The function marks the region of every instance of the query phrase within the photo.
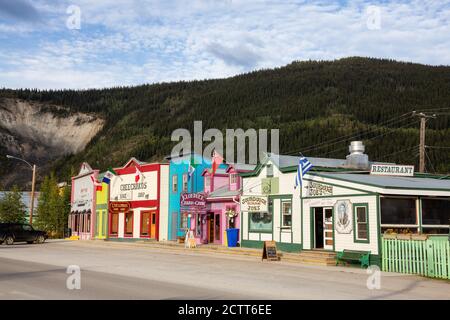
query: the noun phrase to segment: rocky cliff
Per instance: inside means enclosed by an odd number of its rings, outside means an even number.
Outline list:
[[[34,102],[3,98],[0,102],[0,156],[8,169],[0,178],[0,184],[7,187],[14,183],[27,184],[28,177],[22,173],[26,166],[17,162],[8,164],[4,161],[6,153],[20,157],[34,163],[43,168],[47,168],[55,160],[63,156],[80,152],[102,128],[105,121],[94,115],[81,113],[75,113],[58,106]]]

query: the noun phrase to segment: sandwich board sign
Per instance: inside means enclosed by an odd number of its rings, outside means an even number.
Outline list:
[[[262,260],[266,259],[269,261],[279,261],[279,258],[277,253],[277,249],[275,241],[264,241],[264,245],[263,249]]]

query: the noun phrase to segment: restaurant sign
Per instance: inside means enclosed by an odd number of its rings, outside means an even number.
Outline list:
[[[378,164],[372,164],[370,174],[373,175],[377,175],[398,176],[413,176],[414,174],[414,166],[412,165],[398,165]]]
[[[241,199],[241,211],[252,212],[267,212],[268,210],[268,201],[267,197],[261,196],[242,196]]]
[[[110,202],[109,205],[110,212],[115,212],[113,213],[122,212],[128,212],[131,208],[131,203],[129,202]]]
[[[305,188],[307,189],[307,196],[313,197],[315,196],[319,197],[320,196],[329,196],[333,195],[333,186],[323,184],[311,181]]]
[[[206,206],[206,197],[204,193],[182,193],[180,197],[180,206],[185,208],[204,209]]]

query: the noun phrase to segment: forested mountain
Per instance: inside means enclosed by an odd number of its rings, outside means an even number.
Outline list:
[[[107,121],[99,133],[93,138],[84,151],[56,160],[52,166],[60,176],[66,174],[86,159],[93,167],[104,169],[111,165],[121,165],[133,155],[141,160],[160,160],[165,155],[169,154],[173,144],[170,140],[171,132],[178,128],[192,129],[194,120],[202,120],[204,131],[208,128],[280,128],[280,153],[294,154],[300,150],[305,156],[346,157],[350,140],[364,139],[370,159],[418,165],[419,119],[410,115],[413,110],[436,112],[436,118],[428,121],[426,138],[428,161],[427,172],[450,173],[450,66],[430,66],[386,60],[354,57],[332,61],[318,61],[296,62],[277,69],[257,71],[225,79],[169,83],[92,90],[62,90],[52,91],[4,89],[0,91],[0,98],[10,98],[38,102],[61,115],[78,112],[93,113]],[[52,109],[55,104],[64,108]]]

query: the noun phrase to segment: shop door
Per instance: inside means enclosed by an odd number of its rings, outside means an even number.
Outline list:
[[[214,214],[208,214],[208,241],[209,243],[213,243],[214,241]]]
[[[324,249],[324,212],[322,207],[318,208],[314,208],[314,248],[319,249]]]
[[[171,236],[171,240],[175,240],[177,239],[178,219],[178,214],[177,212],[173,212],[172,215]]]
[[[150,233],[151,234],[150,237],[152,238],[156,238],[156,212],[151,212],[151,216]]]
[[[150,226],[150,212],[146,211],[142,212],[141,213],[142,217],[141,218],[141,230],[140,235],[145,238],[148,237],[150,237],[150,231],[151,233]]]
[[[331,208],[324,208],[323,212],[324,216],[323,221],[324,219],[324,249],[329,250],[333,250],[333,209]]]
[[[100,211],[96,211],[96,236],[97,238],[101,237],[101,213]]]

